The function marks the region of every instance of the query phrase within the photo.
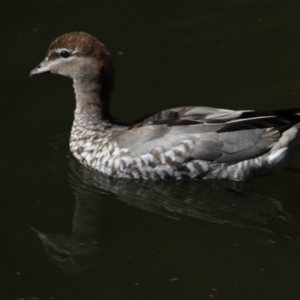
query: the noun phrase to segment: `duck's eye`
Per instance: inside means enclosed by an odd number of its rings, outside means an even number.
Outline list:
[[[68,58],[70,55],[70,53],[68,51],[64,50],[59,53],[60,57],[64,58]]]

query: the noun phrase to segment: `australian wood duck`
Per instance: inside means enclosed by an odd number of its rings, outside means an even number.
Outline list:
[[[175,108],[161,111],[129,126],[120,125],[113,121],[109,112],[109,103],[114,81],[113,66],[111,56],[104,45],[91,35],[83,32],[72,32],[60,36],[50,44],[46,57],[29,75],[34,75],[51,72],[72,78],[76,97],[76,107],[70,140],[70,148],[75,157],[83,164],[111,176],[127,178],[162,179],[187,179],[191,178],[245,180],[255,175],[267,174],[285,165],[288,159],[300,143],[300,109],[290,109],[266,111],[241,110],[237,111],[217,108],[192,106]]]

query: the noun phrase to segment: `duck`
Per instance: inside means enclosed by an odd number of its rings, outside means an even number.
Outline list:
[[[160,111],[131,124],[121,124],[110,115],[109,105],[114,85],[114,70],[112,57],[105,45],[95,37],[85,32],[77,31],[64,34],[55,39],[50,45],[43,61],[30,72],[30,76],[48,73],[63,75],[72,79],[76,101],[76,105],[69,143],[70,150],[78,161],[84,165],[108,176],[119,178],[163,180],[173,179],[177,180],[190,179],[227,179],[237,181],[247,180],[255,176],[272,174],[286,166],[296,154],[300,144],[300,108],[294,108],[264,111],[246,110],[234,110],[210,107],[192,106],[178,107]]]

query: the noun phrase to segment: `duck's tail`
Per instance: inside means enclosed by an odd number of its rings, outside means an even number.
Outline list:
[[[282,133],[282,135],[279,140],[275,144],[270,151],[268,157],[271,167],[272,171],[277,171],[277,170],[287,166],[289,163],[295,156],[298,152],[300,144],[300,123],[297,123]]]

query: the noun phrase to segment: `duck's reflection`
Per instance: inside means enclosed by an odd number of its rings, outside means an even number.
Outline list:
[[[113,193],[120,200],[146,211],[157,213],[176,218],[181,219],[185,217],[190,217],[206,221],[222,224],[230,224],[236,226],[259,229],[267,231],[273,231],[272,221],[275,219],[285,220],[288,224],[290,218],[289,214],[285,212],[281,202],[275,199],[262,196],[246,189],[243,183],[228,181],[207,181],[203,180],[195,181],[163,181],[114,179],[110,178],[88,168],[82,166],[73,159],[69,162],[71,167],[70,178],[71,187],[79,193],[86,196],[98,194],[100,199],[102,194]]]
[[[58,267],[68,272],[75,273],[84,271],[100,263],[105,257],[107,253],[109,226],[109,221],[105,212],[105,201],[91,197],[78,193],[76,193],[76,203],[73,220],[72,221],[72,232],[65,234],[48,232],[39,228],[40,227],[30,223],[30,228],[36,233],[44,245],[47,256],[52,263]]]
[[[44,245],[47,255],[52,263],[69,272],[82,272],[98,264],[107,255],[110,227],[106,204],[112,195],[122,201],[128,204],[143,210],[179,219],[187,218],[191,220],[218,223],[273,232],[280,227],[281,233],[284,227],[289,231],[293,225],[288,214],[284,210],[280,202],[274,199],[263,197],[255,193],[243,190],[233,182],[228,183],[217,181],[153,181],[114,179],[109,178],[83,166],[70,157],[69,181],[76,198],[76,205],[72,225],[72,231],[67,234],[57,234],[44,232],[36,226],[31,225],[32,230],[34,230]]]

